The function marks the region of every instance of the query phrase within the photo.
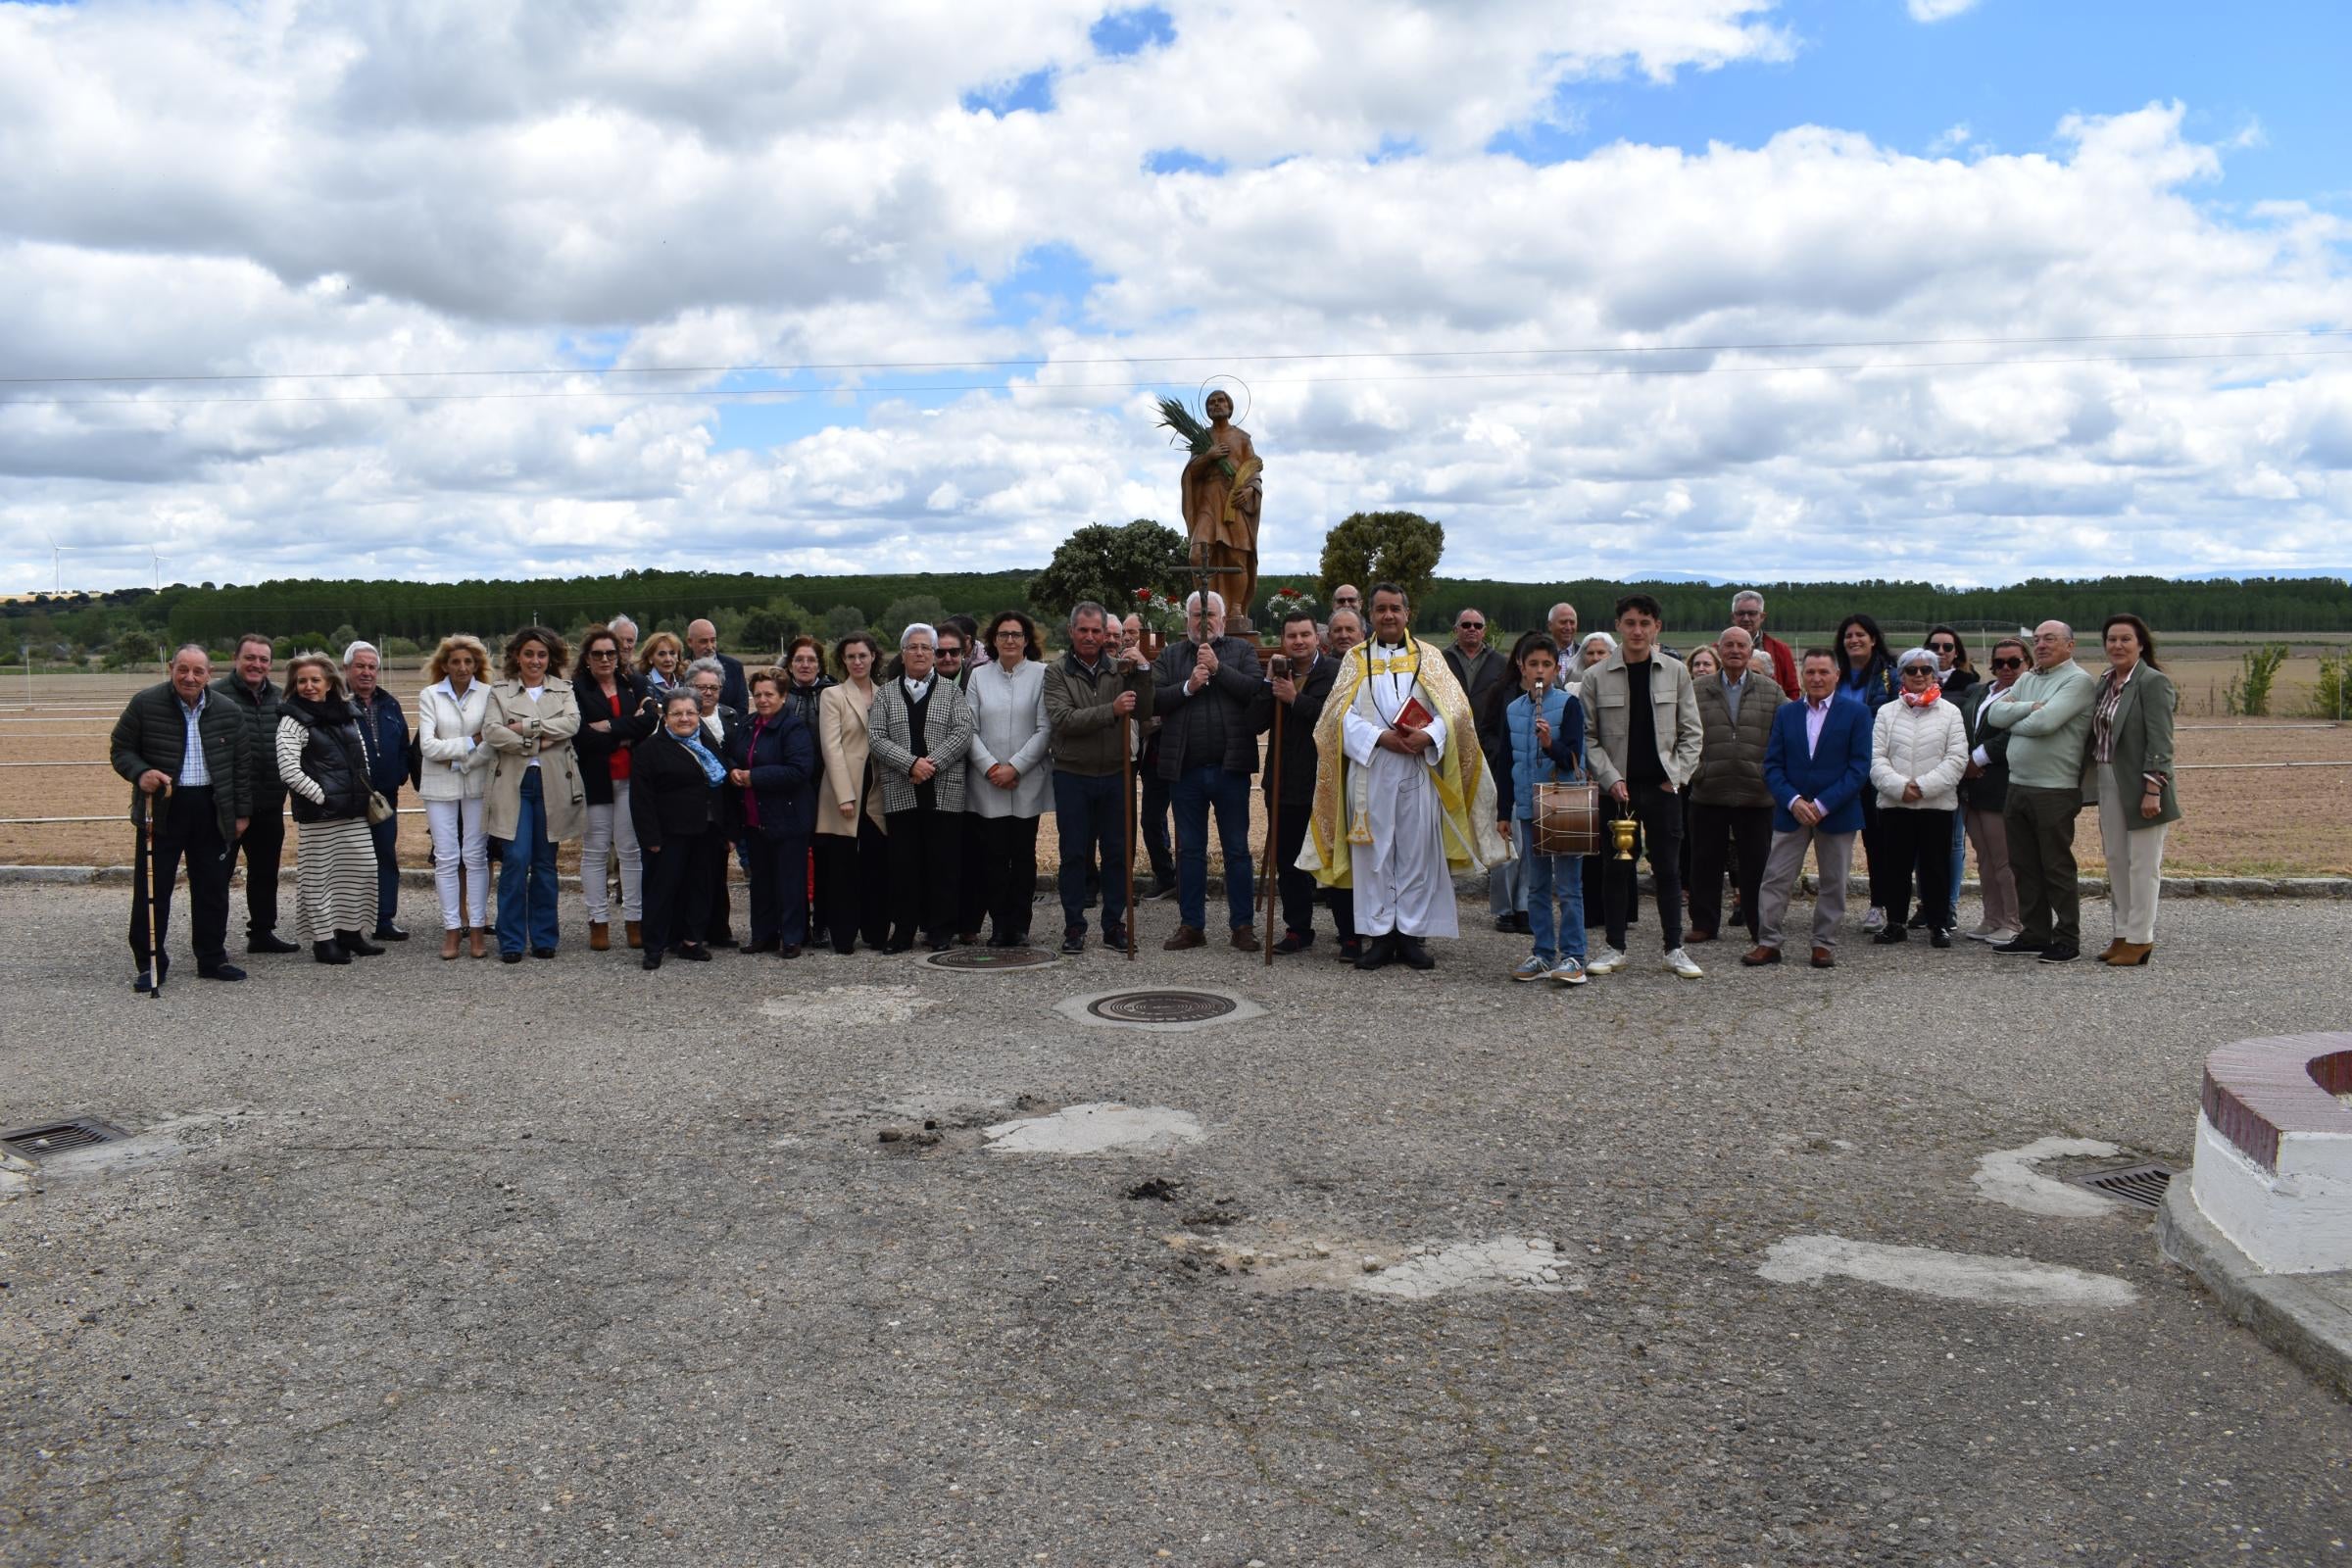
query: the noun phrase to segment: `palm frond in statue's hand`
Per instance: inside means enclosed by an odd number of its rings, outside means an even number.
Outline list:
[[[1161,416],[1160,426],[1171,429],[1195,456],[1209,452],[1214,439],[1207,427],[1176,398],[1161,398],[1158,405]],[[1236,476],[1237,468],[1230,457],[1221,457],[1218,464],[1228,478]]]

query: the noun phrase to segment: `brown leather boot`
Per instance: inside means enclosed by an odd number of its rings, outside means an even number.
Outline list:
[[[488,952],[487,941],[488,927],[475,927],[470,930],[469,947],[470,956],[475,959],[486,958]]]
[[[2098,962],[2106,963],[2113,963],[2116,959],[2118,952],[2130,945],[2118,938],[2113,940],[2099,956]]]
[[[1204,935],[1200,928],[1180,924],[1172,935],[1162,943],[1163,951],[1181,951],[1204,947]]]
[[[631,950],[640,950],[642,946],[641,923],[636,920],[625,920],[624,927],[626,945]]]
[[[609,950],[609,922],[593,921],[589,925],[590,939],[589,944],[591,951],[602,952]]]
[[[442,960],[455,959],[460,956],[461,931],[457,928],[447,928],[445,932],[440,954]]]
[[[1260,945],[1253,925],[1232,928],[1231,944],[1235,949],[1246,952],[1256,952]]]

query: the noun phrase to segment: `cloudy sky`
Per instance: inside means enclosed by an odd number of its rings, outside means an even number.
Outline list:
[[[529,575],[643,564],[789,571],[1036,565],[1084,522],[1176,516],[1175,470],[1152,400],[1235,375],[1268,472],[1263,552],[1271,572],[1311,567],[1325,528],[1355,509],[1410,508],[1446,523],[1448,574],[1928,577],[1962,583],[2133,569],[2188,574],[2352,567],[2352,122],[2337,71],[2352,54],[2352,12],[2334,0],[2242,8],[2155,0],[1288,0],[1288,4],[746,0],[111,0],[0,8],[0,590],[74,587],[283,575]]]

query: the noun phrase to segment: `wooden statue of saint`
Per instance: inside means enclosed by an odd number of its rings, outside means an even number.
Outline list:
[[[1245,633],[1252,629],[1249,614],[1258,589],[1257,550],[1262,495],[1262,466],[1248,431],[1232,423],[1233,400],[1221,389],[1209,392],[1202,407],[1209,419],[1209,448],[1189,458],[1179,482],[1192,564],[1239,569],[1222,575],[1213,588],[1226,600],[1228,631]]]

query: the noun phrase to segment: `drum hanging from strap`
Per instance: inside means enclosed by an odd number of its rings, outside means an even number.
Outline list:
[[[1592,783],[1561,782],[1537,784],[1534,788],[1533,847],[1538,856],[1596,856],[1602,853],[1606,836],[1599,787]]]

